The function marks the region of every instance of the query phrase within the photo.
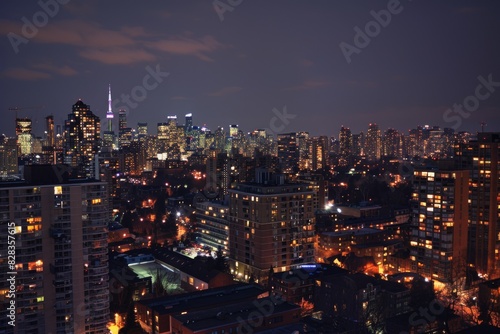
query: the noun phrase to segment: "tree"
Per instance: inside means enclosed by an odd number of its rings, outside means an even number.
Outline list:
[[[219,246],[217,252],[216,251],[215,265],[215,269],[225,273],[229,273],[230,272],[229,265],[227,259],[223,254],[223,252],[221,246]]]
[[[152,293],[154,297],[159,297],[167,295],[173,290],[174,290],[178,287],[178,283],[179,279],[178,275],[171,271],[164,269],[157,268],[149,271],[152,281]]]
[[[126,319],[125,322],[125,326],[119,330],[119,334],[146,334],[146,332],[142,329],[140,325],[137,321],[135,316],[134,305],[133,301],[131,301],[127,311]]]
[[[436,297],[434,291],[433,286],[431,282],[427,282],[423,279],[419,278],[414,278],[411,286],[410,293],[410,305],[413,309],[417,309],[420,307],[427,307]]]
[[[301,317],[311,316],[314,311],[314,305],[313,303],[302,298],[300,303],[301,311]]]

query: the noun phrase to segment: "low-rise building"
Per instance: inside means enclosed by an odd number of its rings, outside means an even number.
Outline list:
[[[143,300],[136,302],[137,319],[143,328],[149,333],[167,333],[171,333],[171,316],[178,315],[189,315],[195,311],[211,309],[218,309],[223,306],[234,303],[254,301],[270,295],[265,289],[256,285],[246,284],[238,284],[229,286],[187,293]]]
[[[267,297],[260,299],[238,303],[226,304],[219,308],[213,308],[200,311],[174,315],[172,317],[172,334],[203,334],[226,333],[251,333],[274,328],[299,322],[300,318],[300,306],[286,302],[277,300],[272,297]]]
[[[410,290],[403,285],[395,282],[390,282],[359,273],[353,274],[328,276],[316,281],[314,305],[316,310],[321,312],[324,318],[329,319],[340,318],[356,322],[363,326],[369,321],[375,317],[379,320],[395,316],[409,311],[410,294]]]

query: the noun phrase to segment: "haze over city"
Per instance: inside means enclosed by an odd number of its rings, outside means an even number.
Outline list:
[[[103,120],[107,109],[107,89],[111,83],[115,109],[127,106],[129,124],[134,127],[139,122],[148,122],[152,128],[170,115],[193,113],[195,123],[212,129],[237,123],[245,131],[268,127],[275,108],[295,115],[283,131],[308,131],[313,135],[337,135],[341,125],[348,126],[355,132],[366,131],[368,123],[377,122],[382,130],[392,127],[404,132],[418,125],[435,125],[474,132],[480,130],[480,122],[486,122],[488,131],[500,131],[499,93],[500,71],[500,48],[497,40],[499,4],[491,1],[467,2],[384,1],[375,3],[366,1],[346,4],[328,1],[237,1],[233,6],[218,1],[153,1],[146,4],[112,1],[73,1],[46,10],[39,3],[6,1],[0,4],[2,15],[0,22],[2,64],[0,82],[4,92],[0,107],[4,120],[0,125],[0,133],[14,135],[14,112],[8,108],[28,108],[18,111],[18,115],[33,118],[34,133],[41,135],[44,129],[43,118],[52,113],[56,124],[62,124],[76,101],[81,98]],[[469,100],[471,112],[446,111],[476,93],[476,89],[482,82],[480,78],[490,82],[490,90],[480,90],[480,94],[490,93],[487,98]],[[143,80],[151,71],[164,73],[159,81],[148,82],[150,89],[133,90],[144,85]],[[139,98],[127,104],[123,97],[133,93]]]

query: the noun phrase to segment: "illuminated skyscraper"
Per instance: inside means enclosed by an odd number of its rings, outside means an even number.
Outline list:
[[[16,118],[16,133],[19,151],[19,155],[23,155],[32,153],[32,140],[33,142],[32,133],[32,123],[31,119],[27,118]]]
[[[297,132],[297,143],[299,151],[299,170],[311,170],[312,166],[311,148],[311,141],[309,137],[309,132]]]
[[[402,158],[401,149],[401,136],[397,130],[393,129],[389,129],[385,131],[382,142],[382,155],[389,157]]]
[[[139,122],[137,125],[137,135],[139,140],[144,140],[147,138],[148,134],[148,123],[143,123]]]
[[[299,167],[300,153],[298,142],[297,133],[286,133],[277,135],[278,145],[278,156],[282,171],[285,173],[297,172]]]
[[[342,125],[339,136],[340,153],[343,157],[347,157],[353,154],[353,141],[352,134],[350,129],[343,126]]]
[[[325,168],[327,164],[327,156],[328,156],[325,143],[328,141],[321,137],[314,137],[309,140],[310,144],[309,145],[310,150],[309,154],[311,161],[310,169],[313,171],[317,171],[319,169]]]
[[[353,155],[357,157],[363,156],[365,155],[364,151],[365,147],[365,136],[363,132],[358,133],[360,134],[353,134],[352,137],[352,147]]]
[[[192,130],[193,126],[193,117],[191,113],[185,115],[185,133],[189,133]]]
[[[122,130],[126,128],[127,126],[127,114],[126,110],[121,109],[120,111],[119,109],[119,134],[121,134]]]
[[[366,139],[365,144],[366,142],[365,153],[368,160],[376,161],[380,159],[381,155],[381,136],[379,128],[377,124],[369,124],[368,133],[367,131]]]
[[[100,146],[100,118],[90,110],[90,106],[85,104],[80,99],[72,106],[72,113],[69,114],[65,124],[65,130],[66,138],[64,151],[65,157],[65,163],[77,168],[79,175],[85,176],[91,178],[99,178],[95,173],[95,155],[99,152]]]
[[[55,146],[55,136],[54,119],[52,115],[50,115],[46,117],[46,128],[47,136],[46,145],[49,146]]]
[[[232,125],[229,125],[229,136],[234,138],[238,136],[238,125],[234,124],[230,124]]]
[[[18,173],[18,155],[17,142],[16,138],[9,138],[4,136],[0,136],[0,175],[10,175]]]

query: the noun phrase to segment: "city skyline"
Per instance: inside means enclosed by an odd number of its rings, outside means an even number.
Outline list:
[[[480,131],[482,121],[487,123],[485,131],[500,131],[499,101],[500,67],[497,61],[500,51],[493,34],[500,26],[495,20],[498,4],[483,2],[466,5],[448,1],[430,6],[420,2],[355,3],[346,8],[324,1],[307,3],[277,1],[272,3],[235,1],[191,2],[153,2],[141,9],[115,2],[100,4],[93,2],[61,4],[55,0],[37,3],[2,3],[4,15],[0,22],[0,31],[5,37],[0,45],[4,61],[0,77],[5,96],[0,106],[7,120],[0,125],[0,132],[12,137],[15,132],[13,107],[32,108],[18,111],[19,116],[33,119],[33,134],[43,135],[45,115],[54,115],[54,123],[62,125],[75,102],[81,98],[101,120],[103,130],[108,109],[108,84],[112,87],[115,131],[119,107],[127,107],[130,127],[144,121],[150,125],[150,134],[158,122],[166,122],[168,115],[194,114],[194,124],[205,125],[213,131],[218,127],[237,123],[244,132],[259,128],[269,128],[276,110],[293,116],[280,132],[308,131],[312,135],[337,136],[342,125],[350,127],[353,133],[366,132],[369,123],[377,123],[382,131],[392,127],[403,133],[419,125],[450,127],[458,131]],[[453,104],[466,104],[466,109],[456,109]],[[30,24],[36,28],[29,32]]]

